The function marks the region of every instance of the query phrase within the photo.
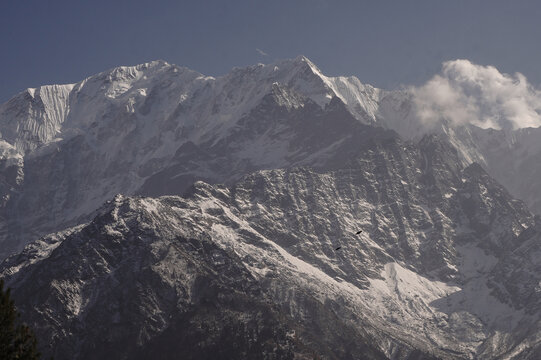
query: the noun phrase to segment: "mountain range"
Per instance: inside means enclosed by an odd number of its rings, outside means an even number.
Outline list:
[[[0,106],[1,157],[0,162],[0,251],[3,261],[0,272],[10,287],[23,317],[43,340],[42,352],[59,359],[146,358],[158,354],[163,358],[292,358],[367,359],[496,358],[535,359],[541,354],[539,313],[541,285],[539,248],[541,200],[539,128],[483,128],[436,118],[430,126],[419,120],[415,91],[406,88],[388,91],[362,84],[356,77],[326,77],[307,57],[235,69],[218,79],[161,61],[106,71],[75,84],[44,86],[24,91]]]

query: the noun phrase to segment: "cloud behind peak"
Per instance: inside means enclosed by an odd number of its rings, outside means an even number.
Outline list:
[[[529,84],[525,76],[519,73],[512,75],[499,72],[495,67],[474,64],[468,60],[461,59],[444,62],[441,73],[436,75],[422,86],[412,88],[416,115],[420,121],[429,126],[443,120],[448,121],[455,125],[470,123],[483,128],[512,129],[541,126],[541,91]]]

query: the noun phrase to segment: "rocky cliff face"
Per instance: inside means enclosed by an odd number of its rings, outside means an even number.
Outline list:
[[[97,359],[105,357],[142,359],[157,356],[161,358],[262,358],[269,359],[310,358],[314,355],[323,355],[329,358],[360,357],[383,359],[384,355],[372,344],[370,336],[366,332],[347,323],[312,294],[293,288],[289,295],[298,299],[299,303],[278,303],[273,300],[269,282],[274,283],[270,275],[267,280],[247,266],[254,266],[213,236],[228,236],[225,224],[203,224],[200,211],[190,214],[195,203],[181,198],[135,199],[118,197],[101,209],[100,214],[89,224],[46,238],[29,246],[23,254],[9,260],[15,267],[8,266],[4,274],[13,280],[12,285],[20,289],[16,296],[26,319],[33,319],[39,336],[50,341],[50,347],[43,350],[59,358]],[[46,267],[53,277],[48,280],[44,277],[29,287],[32,275],[42,274]],[[246,227],[244,236],[252,241],[258,238],[271,245],[256,232]],[[295,275],[286,269],[285,276],[273,271],[275,277],[285,280]],[[275,271],[281,260],[267,257]],[[229,221],[237,222],[236,228],[246,222],[232,216]],[[288,306],[299,306],[294,312],[284,311]]]
[[[430,358],[485,358],[534,356],[536,349],[537,303],[534,299],[539,280],[535,272],[537,261],[532,253],[532,268],[507,272],[537,237],[535,219],[522,202],[515,200],[479,166],[460,167],[456,150],[439,136],[428,136],[417,146],[377,129],[367,128],[371,133],[357,146],[357,154],[333,169],[302,167],[253,172],[228,188],[198,182],[181,197],[133,198],[119,196],[102,207],[92,222],[44,238],[4,262],[2,268],[27,320],[31,321],[56,358],[95,358],[107,353],[123,359],[156,352],[168,356],[170,348],[183,353],[224,351],[222,356],[256,354],[264,358],[285,358],[317,355],[326,358]]]

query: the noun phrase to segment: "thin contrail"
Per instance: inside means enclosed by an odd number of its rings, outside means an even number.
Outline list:
[[[268,54],[261,50],[262,49],[256,48],[256,50],[260,55],[264,56],[268,56]]]

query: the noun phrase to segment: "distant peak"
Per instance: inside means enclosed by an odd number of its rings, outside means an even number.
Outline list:
[[[134,67],[141,69],[157,68],[168,67],[172,65],[167,62],[163,60],[159,59],[157,60],[155,60],[137,65]]]
[[[36,88],[29,88],[25,90],[27,91],[27,92],[33,99],[35,95]]]
[[[111,72],[128,72],[136,70],[137,71],[145,70],[150,69],[157,69],[170,66],[168,63],[162,60],[156,60],[154,61],[148,62],[132,66],[122,66],[114,68]]]
[[[294,60],[297,62],[304,62],[310,65],[315,66],[314,61],[313,63],[310,59],[303,55],[298,55]]]
[[[304,55],[300,55],[293,59],[293,61],[294,63],[299,64],[306,65],[311,68],[314,72],[321,73],[320,69],[316,66],[314,62],[313,62],[305,56]]]
[[[276,67],[279,69],[287,69],[296,68],[300,69],[304,68],[309,69],[316,73],[320,73],[319,69],[313,62],[303,55],[299,55],[298,57],[280,60],[272,64],[269,64],[269,66]]]
[[[103,76],[112,76],[116,78],[118,77],[121,78],[126,76],[131,77],[136,77],[137,73],[149,71],[158,71],[165,68],[171,67],[172,65],[163,60],[155,60],[152,61],[135,65],[125,66],[118,66],[96,75],[99,78]]]

